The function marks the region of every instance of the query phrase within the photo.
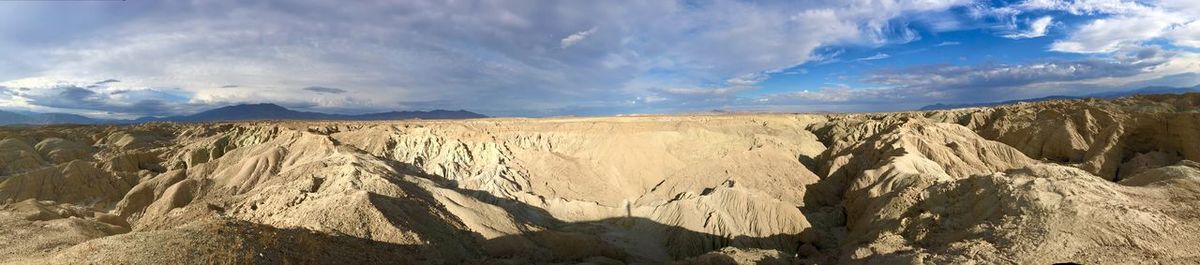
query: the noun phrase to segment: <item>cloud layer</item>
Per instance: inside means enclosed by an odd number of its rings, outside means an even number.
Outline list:
[[[738,1],[734,0],[597,2],[593,1],[385,1],[347,2],[303,1],[268,1],[252,4],[230,1],[132,1],[69,4],[5,3],[0,13],[0,60],[13,63],[0,64],[0,85],[8,87],[8,99],[0,98],[0,107],[125,115],[167,115],[233,103],[273,102],[315,110],[351,112],[425,108],[469,109],[495,115],[542,115],[679,111],[762,106],[764,102],[804,102],[822,106],[881,100],[954,98],[976,89],[1000,95],[1004,89],[1024,91],[1040,84],[1096,80],[1100,78],[1145,79],[1188,71],[1190,57],[1158,54],[1142,61],[1115,57],[1162,42],[1173,46],[1200,47],[1197,5],[1192,1],[1075,1],[1029,0],[1001,6],[967,0]],[[1000,37],[1019,39],[1056,37],[1046,50],[1068,54],[1103,54],[1097,58],[957,65],[890,66],[904,54],[869,50],[916,42],[941,32],[984,29]],[[764,82],[780,75],[801,73],[806,65],[843,61],[874,65],[849,86],[800,86],[763,89]],[[971,45],[957,40],[933,42],[929,47],[948,48]],[[868,50],[840,59],[842,49]]]

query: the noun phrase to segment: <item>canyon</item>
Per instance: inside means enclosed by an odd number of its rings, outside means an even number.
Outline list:
[[[899,264],[1200,263],[1194,247],[1200,240],[1200,93],[1177,95],[1142,95],[1109,100],[1053,100],[991,107],[893,113],[653,115],[646,116],[370,121],[251,121],[194,123],[154,122],[132,125],[54,125],[0,129],[0,264],[146,264],[185,261],[195,263],[576,264]]]

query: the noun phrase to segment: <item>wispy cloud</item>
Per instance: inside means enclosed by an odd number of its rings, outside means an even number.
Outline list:
[[[888,54],[884,53],[878,53],[876,54],[871,56],[855,59],[858,61],[866,61],[879,60],[888,58],[892,57]]]
[[[1166,65],[1174,59],[1173,55],[1152,47],[1132,52],[1126,57],[1110,59],[1091,59],[1071,61],[1050,61],[1022,64],[990,64],[970,66],[938,65],[925,65],[897,71],[887,71],[870,74],[863,81],[888,87],[900,88],[927,94],[951,98],[961,97],[1006,98],[1018,94],[1015,90],[1032,85],[1092,80],[1099,78],[1117,78],[1137,76],[1148,73],[1152,69]]]
[[[594,27],[585,31],[577,32],[566,37],[560,40],[561,48],[566,48],[574,45],[588,38],[588,37],[596,32],[597,28]]]
[[[1121,16],[1095,20],[1074,31],[1064,40],[1055,41],[1050,48],[1054,51],[1078,53],[1107,53],[1114,52],[1123,48],[1138,46],[1143,41],[1153,39],[1163,35],[1168,28],[1180,19],[1166,14],[1145,16],[1141,15],[1131,16]]]
[[[945,89],[980,89],[1026,85],[1032,83],[1054,81],[1069,81],[1089,79],[1100,77],[1119,77],[1135,75],[1148,68],[1162,63],[1162,61],[1146,63],[1127,63],[1108,60],[1088,60],[1080,61],[1049,62],[1019,65],[986,65],[966,67],[959,66],[931,67],[923,67],[890,73],[881,73],[872,75],[865,80],[869,82],[893,86]]]
[[[1048,28],[1053,24],[1053,17],[1049,16],[1044,16],[1030,22],[1029,23],[1026,30],[1012,33],[1004,35],[1004,37],[1012,39],[1022,39],[1042,37],[1046,35]]]
[[[1200,20],[1195,20],[1188,23],[1179,25],[1172,29],[1165,36],[1173,41],[1176,45],[1200,49]]]
[[[337,94],[346,93],[347,91],[343,89],[327,87],[317,86],[309,86],[302,89],[308,91],[325,94]]]
[[[190,96],[187,92],[175,89],[150,89],[128,90],[121,89],[97,90],[76,86],[58,86],[42,88],[27,88],[12,94],[17,98],[30,105],[46,108],[110,112],[130,116],[175,114],[181,111],[190,110],[187,102]]]
[[[112,79],[108,79],[104,80],[94,83],[96,85],[101,85],[111,83],[115,83],[120,82],[120,80]]]
[[[936,103],[951,103],[982,102],[1039,97],[1053,95],[1084,95],[1104,91],[1125,90],[1147,86],[1193,86],[1200,82],[1200,76],[1186,68],[1157,73],[1148,70],[1183,64],[1200,63],[1200,59],[1193,56],[1174,56],[1151,48],[1144,52],[1132,52],[1122,59],[1094,59],[1074,61],[1052,61],[1018,64],[963,66],[928,65],[891,72],[874,73],[861,82],[872,85],[868,87],[852,87],[842,84],[830,84],[814,89],[804,89],[799,91],[771,93],[751,98],[742,102],[743,108],[767,107],[799,110],[862,111],[889,111],[913,109],[925,105]],[[1110,82],[1096,82],[1099,78]]]

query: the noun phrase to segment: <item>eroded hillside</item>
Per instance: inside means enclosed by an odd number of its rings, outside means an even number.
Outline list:
[[[1110,101],[1055,101],[988,108],[880,114],[679,116],[371,122],[255,122],[199,124],[152,123],[134,126],[58,126],[0,129],[0,261],[19,264],[164,263],[181,260],[217,263],[587,263],[600,264],[658,263],[713,264],[744,263],[936,263],[1035,264],[1059,262],[1100,263],[1199,263],[1193,246],[1200,242],[1200,121],[1200,93],[1181,96],[1146,96]]]

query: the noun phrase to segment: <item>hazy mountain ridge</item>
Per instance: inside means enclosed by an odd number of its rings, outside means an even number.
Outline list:
[[[21,113],[5,111],[0,111],[0,125],[17,124],[37,125],[58,124],[103,124],[127,122],[124,120],[98,119],[75,114],[59,113]]]
[[[921,107],[919,110],[923,111],[956,109],[961,108],[984,107],[1004,105],[1027,102],[1036,102],[1052,100],[1062,100],[1079,99],[1082,97],[1064,96],[1048,96],[1046,97],[1014,100],[994,102],[976,103],[954,104],[950,104],[938,103]]]
[[[81,115],[61,113],[23,113],[0,111],[0,125],[17,124],[42,125],[51,124],[132,124],[157,121],[186,122],[232,121],[241,120],[384,120],[407,119],[455,119],[484,118],[488,116],[465,110],[397,111],[351,115],[298,111],[289,109],[278,105],[267,103],[245,104],[222,107],[184,116],[156,117],[145,117],[129,120],[91,118]]]
[[[1036,102],[1052,100],[1063,100],[1093,98],[1108,99],[1112,99],[1127,96],[1149,94],[1179,94],[1200,92],[1200,85],[1192,87],[1175,87],[1157,86],[1145,87],[1137,89],[1124,91],[1115,91],[1099,93],[1095,93],[1082,96],[1075,96],[1055,95],[1037,98],[1023,99],[993,102],[952,104],[938,103],[921,107],[919,110],[923,111],[955,109],[962,108],[985,107],[1005,105],[1028,102]]]

